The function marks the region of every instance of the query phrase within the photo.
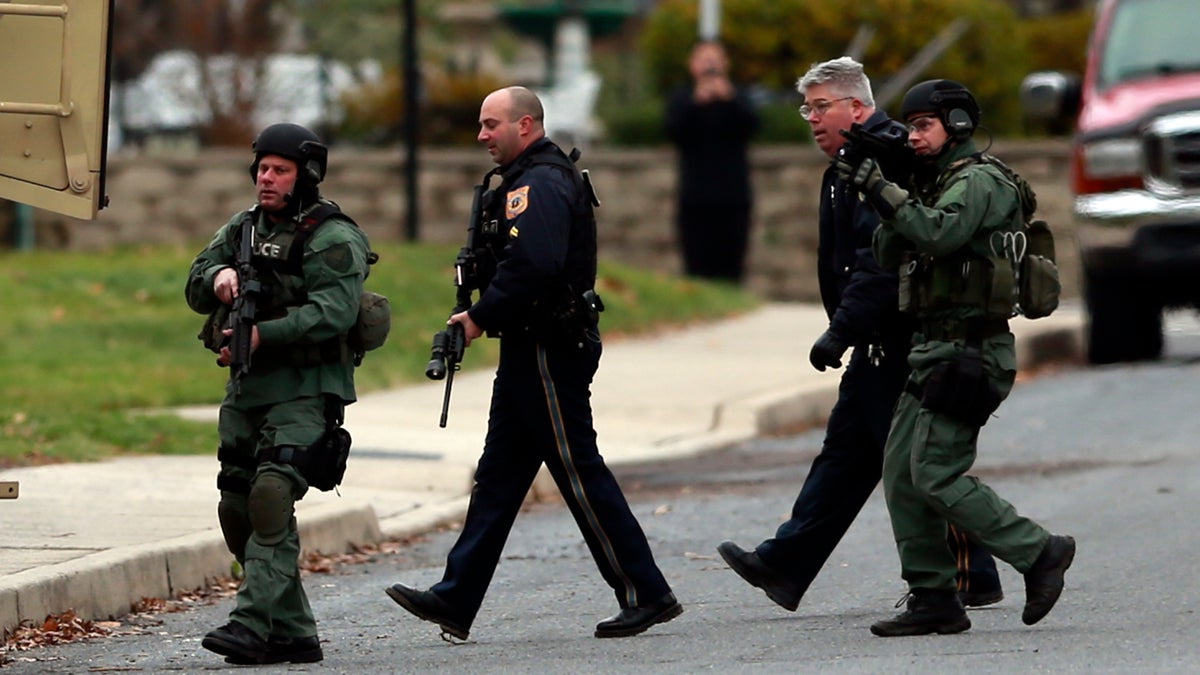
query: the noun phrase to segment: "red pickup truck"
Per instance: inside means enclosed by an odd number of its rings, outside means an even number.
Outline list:
[[[1072,143],[1071,178],[1088,322],[1087,343],[1090,362],[1103,363],[1159,358],[1163,348],[1163,313],[1165,309],[1200,308],[1200,36],[1196,31],[1198,0],[1098,0],[1084,76],[1055,72],[1032,73],[1022,85],[1022,102],[1028,115],[1044,117],[1078,116]]]

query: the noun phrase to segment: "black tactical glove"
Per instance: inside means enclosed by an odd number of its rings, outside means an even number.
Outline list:
[[[908,199],[908,192],[888,180],[882,175],[877,160],[867,157],[856,167],[852,167],[842,159],[837,162],[839,175],[850,181],[863,196],[866,201],[874,207],[882,218],[891,218],[897,209]]]
[[[825,372],[826,367],[838,368],[842,365],[841,358],[849,346],[831,329],[827,329],[815,342],[810,351],[810,362],[817,371]]]

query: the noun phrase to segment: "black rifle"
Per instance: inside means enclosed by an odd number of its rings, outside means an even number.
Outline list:
[[[253,329],[257,321],[257,306],[263,290],[261,283],[257,278],[257,273],[252,264],[253,250],[254,226],[252,222],[244,222],[242,226],[239,250],[235,260],[238,277],[238,292],[230,312],[229,325],[232,330],[229,345],[231,378],[240,392],[240,380],[248,373],[251,367],[251,350]]]
[[[473,305],[472,292],[481,290],[478,266],[478,253],[476,247],[476,237],[482,217],[481,210],[485,192],[486,179],[484,184],[475,186],[467,231],[467,242],[459,251],[455,264],[456,304],[450,315],[466,311]],[[446,424],[454,374],[459,369],[466,350],[465,330],[460,323],[454,323],[439,331],[432,337],[431,358],[426,367],[425,376],[432,380],[446,380],[443,402],[439,426],[444,428]]]
[[[838,156],[852,167],[858,167],[864,159],[871,158],[878,162],[882,175],[888,180],[905,189],[910,189],[916,162],[916,155],[908,144],[907,133],[903,127],[890,125],[884,129],[884,133],[874,133],[865,129],[861,124],[855,123],[848,129],[839,132],[849,140],[838,150]]]

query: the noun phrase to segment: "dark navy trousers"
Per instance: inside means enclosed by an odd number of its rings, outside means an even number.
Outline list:
[[[598,452],[590,402],[590,387],[602,350],[598,335],[581,346],[561,341],[544,343],[520,336],[502,338],[484,449],[478,464],[463,529],[448,556],[444,578],[430,589],[462,614],[458,618],[469,624],[478,612],[512,526],[540,466],[545,462],[574,518],[605,581],[612,587],[621,608],[648,604],[666,595],[671,589],[656,564],[644,534],[613,475]]]
[[[778,528],[775,536],[758,544],[756,551],[762,560],[773,569],[791,579],[801,593],[807,590],[881,479],[883,454],[895,406],[909,374],[906,349],[893,348],[877,367],[869,362],[867,349],[859,347],[854,350],[839,385],[839,397],[829,417],[822,449],[815,459],[792,509],[791,517]],[[999,579],[994,560],[988,552],[958,533],[951,532],[947,540],[959,560],[959,590],[999,589]]]

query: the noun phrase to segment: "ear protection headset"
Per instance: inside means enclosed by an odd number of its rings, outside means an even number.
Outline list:
[[[328,149],[323,143],[307,140],[300,143],[299,152],[304,159],[303,168],[306,177],[310,185],[317,185],[323,180],[328,154]]]
[[[259,161],[264,155],[276,155],[290,159],[297,163],[299,184],[314,189],[324,178],[328,160],[328,149],[313,132],[299,125],[284,123],[269,126],[261,132],[252,145],[256,157],[249,168],[252,180],[256,180]]]
[[[930,103],[940,109],[945,110],[942,120],[948,133],[957,140],[963,140],[971,136],[975,128],[975,121],[969,110],[975,110],[977,117],[979,108],[972,94],[965,89],[951,89],[949,90],[934,90],[929,99]]]

